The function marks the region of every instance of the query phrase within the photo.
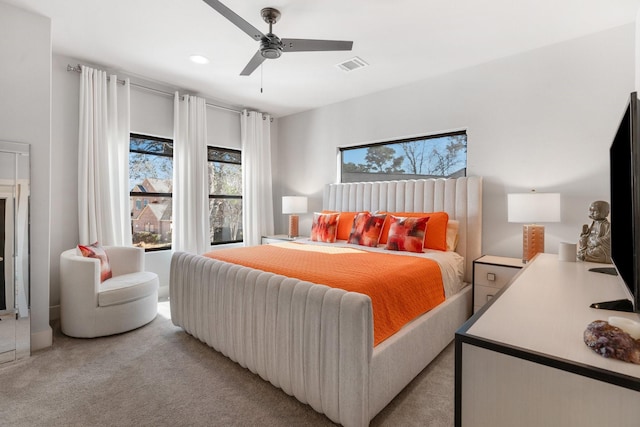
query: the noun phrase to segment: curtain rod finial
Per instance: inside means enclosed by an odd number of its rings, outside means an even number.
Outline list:
[[[82,72],[82,66],[79,64],[75,66],[69,65],[68,63],[67,67],[67,71],[74,71],[79,73]]]

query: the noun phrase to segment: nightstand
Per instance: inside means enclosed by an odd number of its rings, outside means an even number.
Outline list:
[[[511,281],[520,270],[527,265],[521,259],[487,255],[485,255],[473,261],[473,299],[474,313],[478,311],[481,307],[498,293],[503,287]]]
[[[301,240],[305,240],[309,238],[306,236],[299,236],[292,238],[285,234],[280,235],[262,236],[261,241],[262,244],[266,244],[279,243],[287,241],[292,242],[292,241]]]

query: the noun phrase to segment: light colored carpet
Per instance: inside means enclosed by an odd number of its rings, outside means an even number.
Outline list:
[[[0,367],[0,425],[23,426],[327,426],[335,425],[325,417],[225,357],[173,325],[168,318],[168,303],[160,303],[158,317],[146,326],[126,334],[94,339],[72,339],[61,334],[58,325],[54,325],[54,346],[36,353],[26,360]],[[371,422],[371,426],[452,426],[454,406],[454,351],[452,343]]]

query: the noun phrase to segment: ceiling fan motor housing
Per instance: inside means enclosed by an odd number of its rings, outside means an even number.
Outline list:
[[[282,54],[283,50],[283,46],[281,41],[275,34],[270,33],[266,35],[266,37],[262,38],[261,43],[260,51],[262,56],[268,59],[274,59],[279,58]]]

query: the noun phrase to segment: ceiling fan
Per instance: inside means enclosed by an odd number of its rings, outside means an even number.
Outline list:
[[[280,38],[272,33],[272,27],[278,20],[281,14],[277,9],[268,7],[261,10],[261,15],[264,21],[269,24],[269,32],[265,35],[230,9],[217,0],[203,0],[210,6],[255,40],[260,41],[260,46],[258,50],[239,75],[248,76],[267,59],[275,59],[280,57],[283,52],[324,51],[348,51],[352,49],[353,41],[345,41],[325,40]]]

